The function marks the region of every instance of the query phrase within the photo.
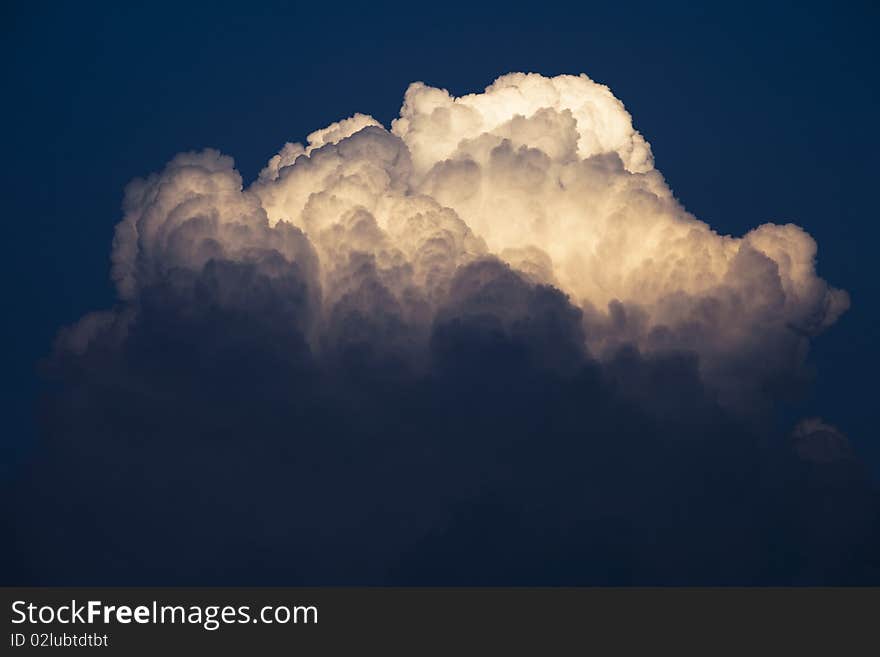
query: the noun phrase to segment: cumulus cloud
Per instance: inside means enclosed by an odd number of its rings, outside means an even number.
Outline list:
[[[684,209],[655,168],[650,147],[612,91],[586,77],[513,73],[499,78],[482,93],[458,97],[422,83],[411,84],[391,129],[359,113],[310,134],[305,144],[287,143],[248,186],[229,157],[212,150],[179,154],[161,171],[129,184],[110,256],[120,304],[62,331],[46,371],[61,384],[46,409],[47,473],[79,483],[80,503],[120,516],[100,491],[124,490],[146,522],[119,518],[118,573],[143,573],[126,560],[136,541],[152,546],[157,573],[187,559],[182,543],[226,542],[272,564],[290,558],[284,581],[567,581],[564,573],[541,571],[536,563],[563,549],[571,581],[604,581],[622,567],[637,581],[755,581],[796,577],[769,564],[765,524],[782,511],[765,502],[777,484],[767,482],[766,431],[754,422],[801,376],[810,340],[834,323],[849,305],[848,296],[816,275],[816,242],[797,225],[763,224],[741,237],[720,235]],[[820,422],[806,421],[770,460],[785,471],[848,452],[848,444]],[[79,481],[63,464],[95,459],[111,464],[120,474]],[[159,514],[168,545],[149,538]],[[34,554],[47,549],[39,528],[31,528]],[[181,502],[174,511],[154,498],[161,490]],[[61,577],[72,567],[48,558]],[[90,566],[107,579],[106,559]],[[687,570],[699,558],[707,571]],[[350,560],[354,542],[363,562]],[[43,512],[60,509],[44,499]],[[193,580],[212,581],[211,570]]]
[[[697,353],[701,375],[726,404],[746,406],[771,380],[796,375],[810,339],[836,321],[849,304],[846,293],[829,285],[815,273],[816,242],[796,225],[763,224],[742,237],[721,236],[685,210],[653,165],[649,144],[633,127],[630,115],[609,90],[586,77],[513,74],[499,78],[482,93],[455,98],[447,92],[416,82],[407,90],[400,116],[388,131],[370,117],[358,114],[309,135],[307,146],[289,143],[271,159],[254,184],[245,188],[230,159],[212,151],[179,155],[162,172],[130,185],[113,249],[114,275],[122,300],[137,299],[139,285],[161,278],[176,267],[196,272],[212,259],[252,260],[270,251],[299,268],[322,308],[310,310],[319,335],[335,332],[335,320],[356,310],[373,322],[392,317],[412,330],[426,329],[443,303],[456,270],[480,257],[497,258],[532,283],[555,286],[583,313],[585,346],[598,358],[608,357],[628,343],[649,354],[683,349]]]

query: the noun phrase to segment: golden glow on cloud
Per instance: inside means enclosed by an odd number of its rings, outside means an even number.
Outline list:
[[[582,312],[588,350],[598,357],[628,342],[645,351],[684,349],[698,353],[705,379],[733,404],[743,383],[734,375],[743,360],[755,363],[756,376],[770,375],[804,356],[807,338],[833,323],[849,304],[846,293],[828,286],[815,272],[816,242],[796,225],[763,224],[740,238],[719,235],[683,208],[654,166],[650,146],[634,128],[629,114],[608,88],[582,75],[550,78],[516,73],[499,78],[482,93],[458,97],[418,82],[408,88],[399,117],[388,131],[371,117],[359,114],[309,134],[307,144],[289,143],[269,161],[256,182],[245,188],[231,159],[214,151],[180,154],[160,173],[130,184],[113,248],[114,276],[122,299],[135,300],[141,288],[172,268],[197,269],[216,256],[246,260],[254,253],[273,249],[320,281],[319,317],[309,330],[320,333],[340,298],[363,304],[363,313],[393,312],[414,326],[428,326],[448,298],[451,279],[460,266],[488,256],[502,259],[529,281],[559,287]],[[380,292],[364,293],[364,268],[374,273]]]

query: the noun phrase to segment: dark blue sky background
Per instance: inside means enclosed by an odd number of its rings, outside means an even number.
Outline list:
[[[635,125],[651,143],[658,166],[685,207],[719,231],[739,234],[761,223],[793,221],[806,228],[819,242],[819,274],[852,294],[852,308],[835,327],[813,343],[817,385],[793,415],[818,414],[847,431],[860,454],[880,472],[880,446],[876,442],[877,305],[880,231],[877,221],[877,9],[870,3],[711,3],[711,9],[688,2],[535,4],[424,2],[397,5],[275,2],[130,4],[8,2],[2,7],[4,235],[5,449],[17,461],[35,436],[37,360],[47,353],[57,328],[115,300],[109,280],[109,247],[125,184],[133,177],[157,170],[177,152],[211,145],[233,156],[247,181],[283,143],[360,110],[387,123],[397,114],[407,84],[418,79],[458,94],[479,91],[500,74],[520,70],[550,74],[583,72],[612,88],[633,115]]]

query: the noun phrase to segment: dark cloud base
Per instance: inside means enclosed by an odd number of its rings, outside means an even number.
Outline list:
[[[273,269],[271,253],[244,263],[213,259],[197,273],[174,271],[141,293],[138,303],[109,316],[84,349],[59,348],[45,365],[47,384],[41,409],[42,443],[33,461],[4,495],[11,532],[3,562],[5,584],[677,584],[880,584],[880,507],[875,486],[829,426],[794,436],[772,430],[772,418],[744,420],[723,409],[700,379],[697,355],[679,350],[646,356],[626,344],[600,362],[586,353],[582,314],[552,287],[532,285],[498,261],[483,260],[459,270],[446,305],[427,326],[410,325],[393,313],[360,313],[357,307],[370,300],[369,280],[333,310],[332,328],[316,339],[308,321],[316,295],[294,265]]]

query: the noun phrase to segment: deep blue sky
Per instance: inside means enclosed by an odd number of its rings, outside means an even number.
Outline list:
[[[6,446],[19,456],[35,435],[36,361],[47,352],[58,327],[114,301],[109,279],[109,249],[124,186],[132,177],[155,171],[179,151],[212,145],[233,156],[247,181],[282,144],[359,110],[387,123],[396,115],[407,83],[419,79],[457,94],[480,90],[501,73],[521,70],[551,74],[584,72],[609,86],[633,114],[635,125],[653,145],[657,165],[687,208],[721,232],[739,234],[760,223],[795,221],[819,241],[819,274],[852,294],[852,310],[813,346],[818,380],[811,396],[796,412],[820,415],[848,432],[860,453],[880,472],[880,447],[875,443],[877,350],[875,346],[880,232],[876,217],[878,10],[869,3],[712,3],[712,8],[695,7],[693,2],[591,3],[463,3],[358,4],[255,2],[160,5],[4,2],[2,13],[4,230]]]

